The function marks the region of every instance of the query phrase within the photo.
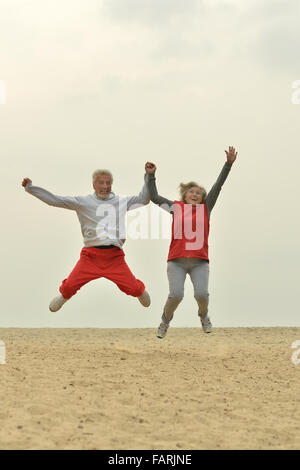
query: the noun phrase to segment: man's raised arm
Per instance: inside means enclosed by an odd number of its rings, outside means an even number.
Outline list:
[[[147,183],[146,182],[147,173],[145,173],[144,178],[144,184],[142,189],[138,195],[139,196],[132,196],[127,198],[127,210],[133,210],[139,207],[140,206],[149,204],[150,200],[150,197]]]
[[[55,195],[44,189],[40,187],[34,186],[32,185],[32,181],[28,178],[24,178],[22,184],[26,191],[44,202],[49,205],[52,206],[64,208],[72,210],[76,210],[80,205],[79,201],[77,197],[64,197]]]

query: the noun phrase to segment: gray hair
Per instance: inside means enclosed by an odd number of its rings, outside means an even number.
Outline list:
[[[98,169],[94,171],[92,176],[93,182],[94,185],[96,179],[98,175],[106,175],[110,176],[111,180],[111,183],[113,183],[113,177],[112,173],[108,170],[104,169]]]
[[[201,190],[202,196],[202,202],[204,202],[206,198],[207,194],[205,188],[193,181],[190,182],[185,184],[186,183],[180,183],[179,188],[180,196],[180,200],[183,202],[185,202],[185,197],[188,190],[195,186],[199,188]]]

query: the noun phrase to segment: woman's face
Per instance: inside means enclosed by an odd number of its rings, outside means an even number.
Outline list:
[[[193,186],[186,192],[185,199],[185,203],[194,205],[196,204],[200,204],[202,200],[202,193],[201,189],[197,186]]]

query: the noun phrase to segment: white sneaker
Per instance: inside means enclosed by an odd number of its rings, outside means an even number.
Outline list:
[[[164,338],[166,334],[169,327],[169,324],[162,322],[161,322],[157,330],[157,334],[156,334],[158,338]]]
[[[205,333],[211,333],[212,329],[212,325],[210,320],[207,314],[206,315],[202,317],[200,315],[201,325],[202,323],[202,328]]]
[[[150,298],[150,297],[147,291],[145,290],[141,296],[139,297],[138,298],[138,299],[143,306],[146,307],[150,306],[151,301]]]
[[[68,299],[65,299],[60,293],[60,295],[54,298],[50,303],[49,308],[51,312],[55,312],[59,310]]]

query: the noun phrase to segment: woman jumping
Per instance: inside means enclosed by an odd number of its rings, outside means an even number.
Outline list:
[[[166,334],[171,320],[177,307],[183,298],[184,294],[184,284],[187,272],[190,276],[194,287],[194,295],[199,307],[198,312],[204,333],[210,333],[212,329],[211,321],[208,315],[208,304],[209,296],[208,289],[209,267],[208,247],[209,225],[210,215],[233,163],[237,157],[237,153],[233,147],[229,147],[228,151],[225,150],[227,159],[216,182],[207,195],[204,188],[193,181],[186,184],[181,183],[179,187],[180,191],[180,201],[173,201],[158,195],[155,174],[156,168],[155,163],[146,162],[147,182],[151,201],[158,205],[163,209],[172,214],[173,218],[172,229],[172,236],[167,263],[167,269],[170,291],[164,309],[160,324],[157,330],[157,338],[163,338]]]

